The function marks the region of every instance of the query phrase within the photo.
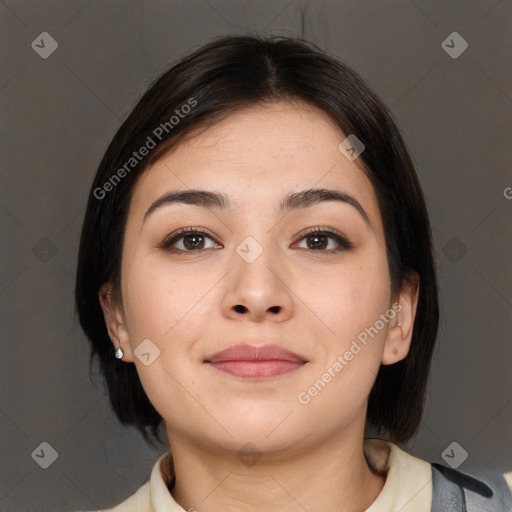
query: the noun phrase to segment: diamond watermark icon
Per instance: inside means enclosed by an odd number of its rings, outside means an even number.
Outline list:
[[[160,349],[149,339],[145,339],[138,345],[134,351],[134,355],[146,366],[151,365],[160,355]]]
[[[32,459],[43,469],[46,469],[53,464],[58,457],[58,453],[50,444],[46,442],[42,442],[31,454]]]
[[[451,262],[456,263],[468,252],[468,248],[458,237],[453,237],[442,247],[442,251],[444,254]]]
[[[248,467],[252,467],[262,458],[262,454],[260,450],[252,443],[246,443],[242,448],[242,449],[237,452],[237,457],[242,463]]]
[[[46,237],[42,237],[32,248],[32,252],[41,262],[46,263],[52,259],[57,252],[57,248],[50,239]]]
[[[458,443],[454,441],[442,452],[442,458],[451,468],[456,469],[468,458],[468,452]]]
[[[457,59],[468,47],[468,43],[460,34],[456,32],[452,32],[441,44],[441,46],[446,53],[453,59]]]
[[[58,43],[50,34],[46,32],[42,32],[31,44],[32,49],[38,53],[42,59],[46,59],[51,56],[58,47]]]
[[[262,254],[263,250],[262,246],[251,236],[247,236],[237,247],[236,250],[237,254],[248,263],[252,263]]]
[[[355,134],[351,134],[343,140],[338,147],[339,150],[348,160],[353,161],[357,159],[361,153],[365,150],[365,145]]]

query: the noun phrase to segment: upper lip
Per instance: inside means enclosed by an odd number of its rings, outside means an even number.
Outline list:
[[[215,353],[206,358],[204,362],[215,363],[229,361],[261,361],[280,360],[298,363],[304,363],[308,361],[295,353],[278,345],[270,344],[257,346],[246,344],[237,344]]]

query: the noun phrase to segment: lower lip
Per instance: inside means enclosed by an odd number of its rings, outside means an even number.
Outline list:
[[[248,379],[273,377],[292,372],[303,366],[303,363],[298,363],[290,361],[280,360],[269,360],[267,361],[225,361],[214,363],[209,363],[210,365],[219,370],[229,374]]]

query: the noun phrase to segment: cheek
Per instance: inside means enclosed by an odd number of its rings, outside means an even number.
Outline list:
[[[193,410],[197,405],[183,387],[184,382],[187,390],[194,390],[196,369],[190,357],[190,350],[197,338],[199,326],[198,319],[202,317],[206,304],[201,299],[212,285],[209,278],[199,278],[196,272],[180,272],[178,277],[165,262],[156,262],[147,257],[133,260],[127,264],[123,279],[123,298],[126,317],[129,321],[128,329],[131,347],[135,351],[143,339],[149,339],[159,350],[158,356],[147,366],[135,354],[134,361],[138,374],[147,397],[161,415],[173,423],[178,423],[181,412]]]
[[[215,281],[211,275],[205,276],[194,271],[192,267],[180,269],[179,274],[164,262],[149,258],[141,258],[138,263],[136,259],[127,269],[125,274],[123,295],[126,299],[125,304],[126,317],[130,320],[129,327],[130,335],[135,338],[146,337],[158,339],[165,343],[173,338],[174,331],[179,329],[186,316],[188,327],[205,294],[213,285]]]
[[[389,307],[390,295],[390,285],[386,257],[375,252],[372,257],[368,250],[368,257],[353,257],[344,264],[331,269],[327,272],[313,272],[304,273],[299,281],[301,284],[296,293],[314,314],[312,317],[325,334],[328,340],[340,345],[348,343],[361,331],[374,324]]]
[[[328,435],[331,428],[346,424],[364,407],[380,367],[383,347],[388,325],[379,319],[389,308],[390,293],[387,279],[382,279],[382,267],[377,264],[373,267],[363,265],[341,274],[336,278],[316,280],[316,287],[312,286],[309,297],[323,325],[328,326],[327,336],[317,336],[317,344],[322,347],[311,373],[297,396],[298,406],[307,416],[316,418],[324,435]]]

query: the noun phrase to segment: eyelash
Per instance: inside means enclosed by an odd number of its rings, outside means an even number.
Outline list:
[[[305,232],[300,233],[297,243],[311,236],[326,236],[340,245],[336,249],[320,250],[309,249],[312,251],[319,252],[332,253],[352,249],[353,245],[346,237],[335,231],[321,227],[316,227]],[[197,234],[204,235],[216,242],[212,236],[206,231],[200,228],[188,227],[190,228],[181,228],[170,235],[158,246],[161,249],[178,253],[186,253],[201,252],[208,249],[187,250],[171,248],[172,245],[183,238],[187,235]]]

